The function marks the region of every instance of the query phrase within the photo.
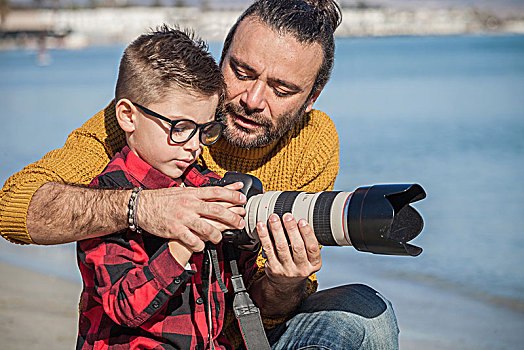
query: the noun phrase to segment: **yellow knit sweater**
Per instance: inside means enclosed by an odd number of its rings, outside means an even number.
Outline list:
[[[248,150],[234,147],[222,139],[210,148],[205,148],[200,161],[221,176],[227,171],[237,171],[254,175],[261,180],[266,190],[298,190],[312,192],[332,189],[338,172],[339,161],[338,156],[339,149],[337,132],[333,123],[327,115],[319,111],[314,110],[304,116],[296,126],[278,141],[265,147]],[[29,203],[36,190],[44,184],[50,182],[81,184],[89,184],[93,178],[101,172],[110,160],[125,144],[125,137],[115,118],[114,102],[107,107],[69,135],[64,146],[48,153],[42,159],[31,164],[9,178],[0,192],[0,234],[10,242],[25,244],[33,243],[27,231],[26,218]]]
[[[279,140],[265,147],[248,150],[234,147],[222,139],[210,148],[205,148],[199,161],[221,176],[227,171],[237,171],[251,174],[259,178],[266,190],[298,190],[312,192],[332,190],[339,167],[339,151],[338,136],[334,124],[327,115],[320,111],[313,110],[302,118],[297,125]],[[113,101],[107,107],[69,135],[64,146],[45,155],[41,160],[29,165],[6,181],[0,193],[0,235],[13,243],[29,244],[33,243],[27,231],[26,220],[28,206],[33,195],[39,187],[48,182],[55,182],[79,184],[89,184],[93,178],[101,172],[116,152],[120,151],[125,144],[125,137],[116,120]],[[316,277],[311,275],[308,285],[308,295],[317,289]],[[260,255],[258,277],[263,274],[264,261]],[[268,327],[281,320],[272,320],[265,318],[264,323]],[[228,334],[230,340],[234,334]],[[226,321],[226,326],[231,323]]]

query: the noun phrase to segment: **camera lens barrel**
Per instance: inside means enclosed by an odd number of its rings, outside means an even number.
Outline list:
[[[246,206],[247,215],[246,226],[247,231],[252,238],[256,238],[256,222],[261,221],[266,222],[273,212],[281,217],[286,213],[291,213],[297,221],[301,219],[306,219],[311,226],[320,244],[330,246],[347,246],[352,245],[347,227],[346,211],[344,208],[348,203],[351,193],[347,192],[327,191],[315,193],[310,193],[294,191],[270,191],[250,198]]]
[[[352,246],[357,250],[379,254],[419,256],[423,249],[405,243],[417,236],[422,231],[423,221],[419,213],[408,204],[422,198],[426,195],[420,185],[377,185],[369,187],[362,187],[353,192],[327,191],[315,193],[311,193],[292,191],[271,191],[250,197],[246,206],[246,231],[251,239],[258,240],[256,229],[256,223],[260,221],[266,222],[271,214],[275,213],[281,217],[286,213],[291,213],[297,221],[305,218],[311,226],[319,243],[326,246]]]
[[[409,204],[425,198],[426,194],[419,184],[394,184],[376,185],[357,188],[354,192],[330,191],[311,193],[292,191],[271,191],[264,193],[260,181],[253,176],[239,173],[228,172],[225,177],[213,185],[226,185],[240,180],[245,184],[242,190],[248,198],[246,206],[246,226],[244,230],[232,230],[224,233],[224,239],[244,249],[256,250],[259,241],[256,226],[258,221],[266,222],[271,214],[275,213],[281,217],[286,213],[291,213],[297,221],[305,218],[312,228],[320,244],[328,246],[353,246],[356,250],[378,254],[417,256],[422,252],[422,248],[406,243],[419,235],[423,228],[423,217]]]

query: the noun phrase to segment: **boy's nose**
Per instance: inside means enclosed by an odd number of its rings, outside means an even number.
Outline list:
[[[193,137],[184,143],[184,148],[188,150],[195,151],[200,148],[201,145],[200,140],[200,131],[198,130],[193,136]]]

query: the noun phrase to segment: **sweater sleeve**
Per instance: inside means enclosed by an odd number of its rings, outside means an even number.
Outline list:
[[[113,101],[106,108],[87,121],[84,125],[70,134],[63,147],[49,152],[41,159],[27,166],[19,172],[10,177],[5,183],[0,193],[0,235],[13,243],[28,244],[34,243],[28,233],[26,221],[29,204],[35,192],[43,185],[50,182],[54,182],[74,184],[88,184],[98,174],[102,171],[114,154],[125,145],[125,137],[116,120]]]

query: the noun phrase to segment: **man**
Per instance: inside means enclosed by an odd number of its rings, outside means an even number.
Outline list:
[[[258,0],[243,13],[226,38],[221,60],[221,67],[228,89],[227,107],[223,120],[226,125],[225,137],[212,147],[205,149],[200,161],[219,175],[231,170],[249,173],[260,178],[266,190],[300,190],[314,192],[332,189],[338,170],[338,137],[332,121],[323,113],[311,108],[328,80],[333,65],[334,47],[334,31],[340,22],[339,8],[334,1]],[[311,228],[303,219],[298,224],[290,214],[281,217],[290,242],[277,215],[270,216],[269,229],[264,222],[257,226],[266,260],[259,256],[259,271],[249,286],[250,295],[261,310],[269,339],[274,348],[318,347],[332,349],[366,348],[387,349],[398,347],[398,330],[390,303],[367,286],[346,286],[317,293],[306,299],[316,288],[315,272],[321,268],[320,249]],[[53,151],[8,180],[2,190],[0,204],[0,233],[9,240],[24,243],[54,244],[86,239],[78,232],[92,232],[92,236],[100,236],[127,228],[129,191],[98,191],[62,183],[86,184],[101,171],[115,152],[123,146],[124,137],[118,130],[114,115],[114,105],[110,105],[71,134],[62,149]],[[240,193],[224,188],[211,187],[142,191],[136,217],[139,227],[159,236],[178,240],[195,252],[202,250],[206,241],[220,242],[223,229],[244,227],[243,219],[227,208],[246,202]],[[227,337],[233,338],[235,334],[226,332]]]

